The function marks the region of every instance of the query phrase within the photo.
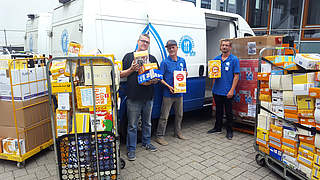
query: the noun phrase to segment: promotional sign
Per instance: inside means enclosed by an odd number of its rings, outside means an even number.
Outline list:
[[[174,71],[174,93],[186,93],[186,71]]]

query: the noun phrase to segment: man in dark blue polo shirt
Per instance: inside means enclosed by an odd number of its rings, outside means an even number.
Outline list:
[[[164,137],[166,129],[168,117],[172,106],[174,106],[175,116],[175,136],[183,140],[187,139],[182,135],[181,129],[181,125],[183,114],[183,93],[174,93],[173,81],[174,77],[174,71],[187,71],[186,64],[185,60],[181,57],[178,57],[177,54],[178,48],[176,40],[169,40],[166,45],[167,50],[169,55],[165,60],[161,62],[160,69],[163,74],[163,80],[160,82],[165,85],[163,93],[163,98],[161,110],[161,114],[159,120],[157,131],[157,137],[155,141],[162,145],[168,145],[168,142],[164,140]]]
[[[214,60],[221,60],[221,78],[213,79],[213,86],[212,90],[213,96],[216,106],[216,116],[215,127],[207,132],[210,133],[221,133],[223,116],[225,110],[227,120],[226,128],[227,132],[226,136],[230,141],[233,137],[232,124],[233,119],[232,110],[232,100],[235,93],[235,89],[237,85],[239,79],[240,67],[238,58],[231,53],[232,46],[232,42],[229,40],[220,40],[220,49],[222,54],[214,58]]]

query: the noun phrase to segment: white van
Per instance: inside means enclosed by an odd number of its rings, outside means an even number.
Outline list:
[[[50,13],[41,13],[39,14],[30,14],[28,15],[29,19],[27,21],[26,26],[26,30],[24,48],[25,51],[30,52],[37,54],[44,55],[48,58],[50,54],[51,36],[52,14]]]
[[[212,100],[211,87],[211,80],[207,78],[207,61],[213,58],[219,54],[219,39],[224,38],[241,37],[254,35],[253,31],[242,17],[236,14],[227,13],[218,11],[196,8],[193,3],[176,0],[75,0],[60,6],[53,11],[52,36],[52,57],[66,55],[68,43],[72,41],[77,42],[83,45],[84,51],[90,51],[98,48],[103,54],[113,53],[116,59],[122,59],[126,53],[136,50],[138,36],[143,33],[149,33],[151,37],[150,53],[156,57],[159,63],[168,55],[165,48],[166,41],[170,39],[175,39],[178,43],[179,48],[178,55],[185,58],[188,71],[187,88],[187,92],[184,97],[184,111],[188,111],[198,109],[210,104]],[[160,114],[162,96],[161,88],[156,88],[156,92],[152,118],[158,118]],[[123,105],[124,105],[125,95],[122,95]]]

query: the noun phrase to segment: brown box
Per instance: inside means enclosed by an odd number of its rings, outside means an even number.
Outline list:
[[[15,101],[15,108],[20,110],[16,110],[17,126],[21,128],[25,128],[33,125],[41,121],[41,120],[48,119],[50,116],[49,105],[49,101],[43,102],[42,101],[48,100],[48,96],[42,96],[44,97],[40,97],[26,101]],[[1,116],[0,121],[0,126],[4,126],[15,127],[14,114],[13,109],[13,105],[12,101],[0,101],[0,112]],[[33,105],[31,104],[36,104],[34,103],[41,103],[39,104]],[[24,108],[22,109],[18,109],[20,108]]]
[[[267,36],[254,36],[250,37],[238,38],[230,39],[232,42],[232,48],[231,52],[240,59],[258,59],[261,49],[266,48],[281,47],[282,45],[283,36],[274,36],[271,35]],[[267,56],[276,55],[277,51],[268,50],[263,52],[263,56]]]
[[[53,138],[52,137],[51,122],[50,120],[44,120],[28,128],[18,128],[19,136],[20,139],[24,139],[25,140],[26,152],[27,152],[48,141]],[[0,137],[3,138],[17,138],[16,129],[15,127],[0,126]]]

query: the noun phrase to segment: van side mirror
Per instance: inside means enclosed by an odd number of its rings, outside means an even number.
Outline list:
[[[200,65],[199,68],[199,76],[202,77],[204,73],[204,65]]]

